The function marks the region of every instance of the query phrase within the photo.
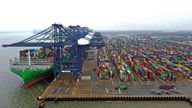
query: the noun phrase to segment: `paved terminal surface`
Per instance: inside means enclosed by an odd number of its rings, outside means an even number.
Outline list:
[[[160,95],[170,95],[168,96],[175,95],[188,95],[192,96],[192,81],[189,79],[179,79],[178,81],[174,82],[166,82],[156,78],[155,81],[151,81],[147,82],[141,81],[141,79],[136,75],[135,81],[131,82],[133,81],[122,82],[117,78],[115,78],[107,80],[102,80],[97,78],[97,72],[93,70],[96,69],[97,63],[97,50],[95,49],[90,49],[88,52],[87,58],[85,60],[83,64],[81,76],[89,76],[92,78],[90,79],[84,79],[78,78],[74,76],[70,73],[61,73],[56,80],[53,81],[46,89],[43,93],[42,96],[46,98],[59,98],[66,97],[87,96],[116,96],[137,95],[156,95],[158,94],[153,94],[149,91],[152,89],[158,89],[159,86],[163,84],[173,84],[175,85],[177,90],[181,92],[179,93],[172,93],[170,94],[164,93]],[[118,84],[122,84],[120,83],[125,83],[129,85],[129,88],[125,90],[118,90],[114,88]]]
[[[78,100],[84,101],[91,100],[101,101],[102,100],[114,101],[125,100],[137,100],[135,101],[142,100],[159,100],[163,101],[169,100],[171,101],[176,100],[192,102],[192,81],[189,79],[182,79],[182,78],[176,81],[171,82],[167,81],[167,82],[163,81],[157,77],[156,76],[155,81],[142,81],[139,76],[134,73],[135,79],[134,81],[129,81],[123,82],[117,77],[112,78],[108,80],[103,80],[98,78],[97,71],[96,72],[97,64],[97,49],[93,48],[93,49],[88,50],[88,54],[84,61],[82,68],[81,76],[80,78],[72,75],[71,73],[63,73],[61,72],[55,80],[51,82],[47,88],[46,88],[42,94],[42,95],[37,98],[37,105],[39,108],[43,108],[45,101],[55,101]],[[163,92],[160,94],[152,93],[152,90],[158,90],[159,86],[163,84],[171,84],[175,85],[176,89],[179,93],[172,92],[166,93],[168,92]],[[123,83],[129,85],[128,89],[122,90],[115,89],[115,85],[116,86]],[[112,65],[112,63],[109,64]]]

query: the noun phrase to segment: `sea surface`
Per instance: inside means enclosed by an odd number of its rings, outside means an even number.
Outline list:
[[[12,49],[11,47],[5,48],[1,47],[1,45],[6,44],[8,44],[20,41],[30,36],[32,36],[32,32],[3,32],[5,33],[0,33],[0,108],[36,108],[36,97],[39,96],[49,83],[48,81],[44,81],[40,82],[28,89],[23,89],[23,81],[17,76],[11,72],[10,73],[9,64],[9,59],[16,57],[19,57],[19,50],[23,49],[27,49],[25,48],[13,47]],[[97,108],[191,108],[191,107],[190,103],[183,101],[132,101],[106,102],[80,102],[74,101],[76,102],[60,102],[56,103],[52,102],[46,102],[45,107],[46,108]]]

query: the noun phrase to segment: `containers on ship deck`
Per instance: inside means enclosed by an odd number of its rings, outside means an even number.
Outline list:
[[[20,53],[20,60],[27,60],[28,58],[28,50],[30,53],[31,60],[41,59],[45,59],[48,58],[53,57],[53,48],[42,48],[38,49],[29,49],[21,50]]]

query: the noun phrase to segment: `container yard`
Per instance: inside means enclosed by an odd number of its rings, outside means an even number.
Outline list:
[[[24,88],[28,88],[36,83],[49,77],[53,77],[53,80],[37,99],[37,106],[42,108],[45,104],[45,101],[71,101],[75,100],[90,101],[108,101],[131,100],[182,100],[191,101],[192,91],[191,92],[192,86],[192,38],[188,37],[183,37],[171,38],[167,36],[159,36],[160,34],[151,32],[149,33],[141,32],[125,34],[122,36],[119,34],[101,33],[92,30],[86,27],[74,26],[70,26],[66,28],[59,24],[53,24],[52,26],[20,42],[2,46],[7,47],[40,47],[40,48],[20,50],[19,56],[20,57],[10,61],[11,71],[23,79],[24,83]],[[33,42],[35,38],[37,42]]]
[[[105,46],[99,49],[88,49],[93,51],[87,51],[89,56],[93,57],[95,59],[85,59],[83,66],[82,75],[85,71],[89,77],[91,75],[90,79],[85,80],[81,78],[80,79],[76,78],[72,85],[68,86],[67,92],[63,93],[67,89],[59,89],[61,86],[58,87],[58,90],[55,94],[51,91],[55,90],[55,86],[51,84],[39,98],[38,96],[38,100],[44,99],[44,101],[51,101],[81,100],[85,100],[89,101],[94,100],[113,100],[111,101],[120,100],[151,100],[160,99],[164,100],[174,98],[184,98],[181,100],[187,100],[187,96],[191,97],[191,92],[190,88],[192,87],[191,82],[191,58],[192,46],[190,45],[179,44],[170,40],[159,39],[152,37],[111,37],[113,38],[106,37]],[[61,73],[57,80],[54,81],[54,83],[61,82],[62,76],[66,76],[65,73]],[[184,55],[181,53],[184,48],[188,48]],[[172,48],[171,50],[165,46],[169,46]],[[175,47],[182,47],[182,49],[177,48]],[[188,86],[186,88],[183,86]]]

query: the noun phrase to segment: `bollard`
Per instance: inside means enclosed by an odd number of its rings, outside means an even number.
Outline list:
[[[57,98],[56,99],[55,97],[54,102],[57,103]]]
[[[190,99],[190,103],[192,104],[192,96]]]
[[[78,83],[80,81],[78,77],[77,80]]]
[[[37,104],[38,108],[43,108],[44,104],[44,102],[45,98],[43,96],[39,96],[38,98],[37,96]]]

